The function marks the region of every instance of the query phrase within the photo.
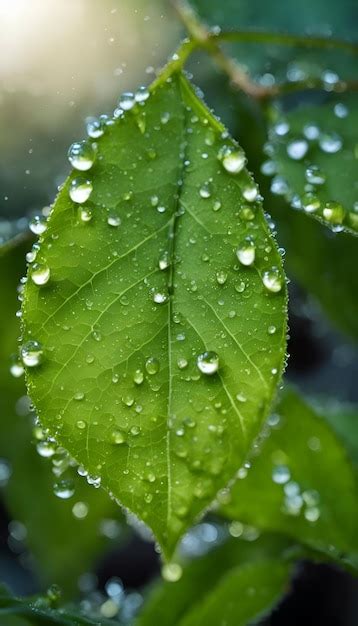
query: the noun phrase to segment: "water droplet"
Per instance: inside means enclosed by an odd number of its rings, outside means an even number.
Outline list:
[[[76,169],[82,171],[86,171],[90,169],[93,165],[95,160],[96,154],[96,149],[95,145],[89,141],[80,141],[72,144],[69,149],[68,154],[68,158],[72,166]]]
[[[80,430],[84,430],[86,427],[86,422],[83,420],[78,420],[76,423],[76,427]]]
[[[143,383],[144,379],[144,375],[142,370],[138,369],[137,369],[134,374],[133,379],[136,385],[140,385]]]
[[[204,374],[209,375],[213,375],[218,371],[219,367],[219,358],[216,352],[211,351],[207,351],[197,356],[197,365],[199,370]]]
[[[277,484],[284,484],[290,480],[290,472],[287,466],[283,465],[278,465],[273,468],[272,475],[272,480]]]
[[[45,458],[49,458],[53,456],[55,454],[56,448],[53,442],[44,440],[46,441],[41,441],[37,443],[36,448],[37,451],[39,455]]]
[[[75,401],[82,401],[84,399],[85,395],[82,391],[79,391],[75,393],[73,397]]]
[[[348,109],[345,105],[341,103],[337,103],[334,107],[334,112],[337,117],[341,119],[342,119],[348,116]]]
[[[242,393],[238,393],[236,396],[236,398],[239,402],[244,403],[248,400],[247,399],[246,396]]]
[[[163,124],[167,124],[169,122],[170,118],[170,113],[168,112],[163,112],[161,115],[161,123]]]
[[[141,103],[145,101],[149,98],[150,94],[150,93],[147,87],[143,86],[140,86],[135,93],[135,98],[136,102]]]
[[[267,290],[273,293],[277,293],[282,290],[283,281],[280,272],[277,267],[273,267],[263,273],[262,280],[264,285]]]
[[[258,191],[257,187],[253,184],[251,184],[244,187],[242,192],[244,197],[248,202],[252,202],[256,199],[258,195]]]
[[[15,378],[17,378],[21,377],[24,373],[24,369],[23,364],[17,355],[12,355],[11,359],[10,370],[11,375]]]
[[[163,304],[167,302],[168,298],[168,294],[167,294],[163,292],[159,292],[155,291],[153,294],[153,301],[157,304]]]
[[[323,217],[328,221],[333,224],[341,224],[343,221],[345,213],[343,206],[337,202],[327,202],[323,209]]]
[[[68,499],[74,495],[75,489],[73,481],[69,480],[61,480],[54,485],[54,492],[56,496],[62,499]]]
[[[299,138],[293,140],[287,144],[286,150],[289,157],[295,160],[301,160],[306,154],[308,150],[308,143],[305,139]]]
[[[279,120],[275,125],[273,128],[276,135],[280,136],[284,136],[288,133],[290,128],[288,123],[284,120]]]
[[[216,274],[217,283],[220,285],[224,285],[226,283],[228,275],[226,274],[228,273],[223,270],[219,270]]]
[[[100,137],[104,134],[105,126],[105,120],[103,119],[99,119],[94,117],[92,118],[87,119],[86,124],[86,128],[88,136],[94,139],[96,139]]]
[[[310,522],[315,522],[319,519],[320,515],[320,511],[318,507],[310,507],[305,510],[304,515],[305,519]]]
[[[233,150],[227,147],[218,157],[222,159],[222,163],[225,170],[230,173],[235,174],[239,173],[244,168],[246,161],[245,155],[242,151],[238,150]]]
[[[333,133],[326,133],[322,134],[319,138],[319,145],[322,150],[326,153],[331,154],[337,153],[342,147],[342,140],[340,136],[336,133],[332,132]]]
[[[24,364],[29,367],[33,367],[37,366],[41,363],[43,352],[42,345],[38,342],[34,340],[30,340],[24,344],[21,348],[21,357]]]
[[[81,204],[85,203],[89,198],[92,192],[93,188],[91,181],[87,180],[83,178],[76,178],[71,181],[69,189],[69,194],[72,201],[76,203]]]
[[[126,406],[131,407],[134,403],[134,398],[132,394],[127,394],[122,397],[123,404],[124,403]]]
[[[235,285],[235,290],[239,293],[243,293],[245,290],[246,286],[244,282],[242,281],[241,281]]]
[[[76,502],[72,508],[72,512],[75,518],[79,519],[83,519],[87,516],[89,509],[88,505],[86,503],[82,502],[78,501],[80,502]]]
[[[236,252],[236,255],[241,264],[245,266],[249,266],[253,264],[255,260],[255,255],[256,251],[255,249],[255,245],[252,239],[248,238],[241,243]]]
[[[155,375],[159,370],[160,365],[158,360],[154,357],[149,357],[146,361],[145,365],[147,373],[150,375]]]
[[[111,442],[115,445],[120,445],[124,443],[125,441],[125,436],[123,432],[117,429],[111,433]]]
[[[169,582],[176,582],[181,578],[182,574],[182,568],[179,564],[175,563],[168,563],[163,565],[161,572],[164,579],[165,580]]]
[[[303,208],[306,213],[312,213],[316,211],[320,208],[320,203],[321,205],[319,198],[314,194],[310,192],[306,192],[301,199],[302,206]]]
[[[80,219],[82,222],[87,223],[92,220],[93,214],[92,209],[88,207],[84,206],[81,206],[79,211]]]
[[[306,170],[305,174],[307,182],[314,185],[320,185],[324,184],[326,180],[326,176],[325,175],[320,168],[316,165],[310,165]]]
[[[163,252],[159,258],[158,264],[161,271],[166,270],[169,266],[170,265],[169,254],[166,250],[165,252]]]
[[[139,435],[141,430],[139,426],[137,425],[133,425],[130,429],[130,434],[133,436],[137,436]]]
[[[38,263],[35,263],[32,267],[31,274],[31,278],[34,283],[39,286],[45,285],[48,281],[50,277],[50,270],[46,265]]]
[[[44,233],[47,227],[47,221],[45,217],[41,215],[37,215],[33,217],[29,223],[29,227],[32,232],[37,235],[40,235]]]
[[[135,104],[136,100],[134,94],[131,92],[124,92],[120,97],[118,101],[118,103],[119,107],[125,111],[132,109]]]
[[[201,186],[199,190],[199,194],[201,198],[205,199],[209,198],[212,194],[212,186],[210,182],[206,182]]]
[[[215,200],[213,204],[213,211],[217,212],[219,209],[220,211],[220,209],[222,205],[220,201],[219,200]]]
[[[188,366],[188,362],[184,357],[180,357],[179,359],[178,357],[177,364],[179,369],[184,369]]]
[[[107,219],[108,226],[109,225],[113,227],[118,227],[121,223],[121,219],[119,216],[112,214],[110,214]]]
[[[276,326],[272,325],[271,324],[268,328],[268,334],[271,335],[275,334],[276,332]]]

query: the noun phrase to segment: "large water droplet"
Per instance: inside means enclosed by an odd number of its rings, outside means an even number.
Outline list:
[[[268,270],[263,273],[262,280],[264,285],[267,290],[273,293],[278,293],[282,288],[283,282],[282,277],[278,268],[274,267]]]
[[[207,351],[197,356],[197,365],[199,370],[204,374],[209,375],[213,375],[218,371],[219,367],[219,358],[216,352],[212,351]]]
[[[255,245],[252,239],[248,238],[241,243],[236,252],[237,257],[242,265],[249,266],[253,264],[255,260],[255,255],[256,251],[255,249]]]
[[[40,235],[44,233],[47,227],[47,221],[45,217],[46,216],[38,215],[32,218],[29,223],[29,227],[32,232],[37,235]]]
[[[272,480],[277,484],[283,484],[287,483],[290,479],[290,472],[288,467],[284,465],[278,465],[273,468],[272,475]]]
[[[140,86],[137,90],[135,94],[135,98],[136,102],[141,103],[145,101],[149,98],[150,94],[150,93],[147,87],[143,86]]]
[[[76,203],[81,204],[85,203],[89,198],[92,192],[93,188],[91,181],[80,177],[72,180],[70,184],[69,190],[69,194],[72,201]]]
[[[341,224],[343,221],[345,213],[343,206],[337,202],[327,202],[323,209],[323,217],[332,224]]]
[[[181,578],[182,574],[182,568],[179,564],[175,563],[168,563],[163,565],[161,572],[164,579],[165,580],[169,582],[176,582]]]
[[[31,340],[24,344],[21,348],[21,357],[25,365],[29,367],[33,367],[38,366],[41,362],[43,354],[42,346],[39,341]]]
[[[220,154],[219,159],[221,156],[223,166],[226,171],[230,173],[235,174],[239,173],[244,168],[246,161],[245,156],[243,152],[239,150],[225,149],[223,153]]]
[[[69,499],[74,494],[75,490],[74,484],[73,481],[69,480],[61,480],[54,485],[54,492],[56,496],[62,499]]]
[[[342,145],[342,140],[340,136],[336,133],[332,132],[333,133],[325,133],[319,136],[319,145],[323,152],[330,154],[333,154],[337,152],[341,149]]]
[[[72,166],[76,169],[81,171],[85,171],[89,170],[92,166],[95,160],[96,154],[96,148],[94,144],[89,141],[80,141],[72,144],[69,149],[68,154],[68,158]]]
[[[37,443],[36,448],[37,451],[39,455],[45,458],[49,458],[53,456],[55,454],[56,448],[55,444],[53,442],[44,440],[46,441],[41,441]]]
[[[45,285],[48,281],[50,277],[50,270],[46,265],[38,263],[35,263],[32,267],[31,274],[31,278],[34,283],[39,286]]]
[[[117,215],[113,214],[110,214],[107,219],[108,226],[109,225],[113,227],[118,227],[121,223],[121,218]]]

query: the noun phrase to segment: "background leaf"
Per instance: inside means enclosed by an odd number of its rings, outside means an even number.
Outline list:
[[[270,130],[272,157],[276,173],[271,188],[291,201],[294,207],[301,207],[307,214],[316,218],[337,231],[344,229],[353,233],[358,232],[358,190],[356,182],[357,159],[356,150],[358,136],[355,132],[358,121],[357,99],[355,95],[341,95],[324,103],[315,94],[316,103],[303,102],[296,108],[278,116]]]
[[[243,469],[238,473],[239,479],[233,487],[231,501],[222,507],[222,512],[231,518],[255,525],[262,530],[279,531],[335,558],[349,555],[348,559],[356,559],[357,548],[356,523],[358,516],[356,476],[342,444],[326,422],[291,389],[284,393],[275,415],[270,418],[271,428],[262,434],[257,457],[252,457],[252,466],[249,470]]]
[[[283,538],[273,535],[267,535],[250,542],[240,539],[231,538],[222,545],[201,558],[195,559],[184,568],[182,576],[176,583],[164,582],[156,584],[146,601],[144,608],[136,621],[134,626],[151,626],[155,620],[168,626],[191,623],[193,619],[197,619],[197,625],[202,624],[211,598],[214,604],[212,619],[216,620],[215,625],[224,619],[223,611],[226,603],[222,601],[222,594],[228,591],[232,582],[236,585],[236,590],[228,600],[235,603],[236,619],[240,618],[240,608],[245,602],[249,580],[245,578],[245,573],[249,573],[255,588],[261,583],[263,591],[262,607],[256,606],[256,595],[251,591],[251,601],[248,607],[250,620],[263,609],[267,611],[282,593],[289,575],[289,568],[284,564],[282,569],[277,570],[278,559],[283,557],[290,544]],[[271,562],[278,576],[283,575],[279,584],[277,577],[271,588],[264,576],[267,562]],[[248,570],[248,563],[253,567]],[[205,607],[202,614],[201,607]]]
[[[66,593],[77,591],[77,577],[91,566],[94,560],[104,549],[108,542],[100,531],[101,525],[107,519],[119,518],[118,509],[110,500],[104,491],[89,487],[73,468],[68,469],[75,488],[74,496],[68,500],[60,500],[54,493],[54,483],[58,481],[51,471],[51,460],[40,456],[36,451],[33,433],[33,416],[29,414],[29,404],[26,400],[24,379],[10,376],[10,355],[16,351],[19,326],[15,311],[19,306],[16,289],[24,270],[24,258],[27,245],[12,249],[0,259],[0,268],[3,300],[0,315],[1,319],[0,356],[0,454],[2,466],[10,469],[9,481],[1,486],[1,496],[12,519],[23,524],[26,530],[24,541],[35,558],[37,572],[42,583],[47,584],[57,582]],[[72,510],[75,502],[83,502],[88,508],[88,514],[82,519],[74,516]]]
[[[36,260],[51,269],[50,282],[40,289],[28,278],[24,310],[24,342],[34,339],[44,345],[43,365],[28,369],[29,389],[43,423],[57,439],[102,485],[150,526],[169,555],[178,539],[232,476],[258,430],[272,398],[283,365],[286,330],[286,293],[280,258],[256,199],[256,187],[244,166],[244,155],[192,91],[184,77],[176,75],[156,89],[144,106],[137,106],[107,128],[99,143],[99,153],[89,177],[94,190],[86,206],[92,210],[93,220],[84,224],[68,194],[76,174],[72,175],[59,195]],[[199,370],[198,359],[207,351],[214,353],[211,377]],[[252,253],[253,241],[257,251],[252,268],[239,262],[236,254]],[[233,166],[241,171],[237,175],[226,170]]]

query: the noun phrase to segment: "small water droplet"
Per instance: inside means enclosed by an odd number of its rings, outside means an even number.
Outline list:
[[[219,358],[216,352],[212,351],[207,351],[197,356],[197,365],[199,370],[204,374],[209,375],[213,375],[218,371],[219,367]]]
[[[296,138],[298,139],[294,139],[287,144],[286,150],[289,157],[295,160],[301,160],[306,154],[308,150],[308,143],[305,139],[301,138]]]
[[[257,185],[251,184],[244,187],[242,192],[245,199],[249,202],[251,202],[255,201],[258,195],[258,190],[256,186]]]
[[[21,357],[24,364],[29,367],[33,367],[38,366],[41,362],[43,354],[42,346],[39,341],[31,340],[24,344],[21,348]]]
[[[280,272],[277,267],[272,267],[271,269],[267,270],[263,273],[262,280],[264,285],[267,290],[273,293],[277,293],[282,290],[283,281]]]
[[[93,188],[91,181],[80,177],[72,180],[70,184],[69,190],[69,194],[72,201],[76,203],[81,204],[85,203],[89,198],[92,192]]]
[[[333,133],[325,133],[319,136],[319,145],[323,152],[330,154],[337,153],[342,147],[342,140],[340,136],[336,133],[332,132]]]
[[[158,264],[161,271],[165,270],[169,267],[170,263],[169,254],[166,250],[165,252],[163,252],[159,258]]]
[[[212,186],[210,182],[206,182],[200,187],[199,192],[200,197],[204,199],[210,198],[210,197],[212,194]]]
[[[87,223],[92,220],[93,214],[92,209],[88,207],[85,206],[81,206],[79,210],[80,220],[85,223]]]
[[[133,378],[134,382],[136,385],[140,385],[143,383],[144,379],[144,374],[142,370],[138,369],[137,369],[134,374]]]
[[[153,294],[153,301],[157,304],[163,304],[167,302],[168,300],[168,294],[167,294],[163,292],[155,291]]]
[[[136,100],[134,94],[131,92],[124,92],[120,97],[118,101],[118,106],[125,111],[132,109],[135,104]]]
[[[107,223],[112,227],[118,227],[121,223],[121,219],[118,215],[112,214],[110,214],[107,219]]]
[[[150,375],[154,375],[159,372],[160,365],[158,360],[154,357],[149,357],[146,361],[145,365],[147,373]]]
[[[100,137],[104,134],[105,128],[105,119],[100,119],[93,117],[92,118],[88,118],[86,122],[86,128],[88,136],[94,139],[96,139]]]
[[[276,332],[276,326],[273,325],[269,325],[267,331],[268,329],[268,334],[271,335],[275,334]]]
[[[287,483],[290,479],[291,475],[288,467],[284,465],[278,465],[273,468],[272,475],[272,480],[277,484],[283,484]]]
[[[150,94],[150,93],[147,87],[143,86],[140,86],[135,93],[135,99],[137,103],[141,103],[146,101],[149,98]]]
[[[123,432],[120,430],[116,429],[112,431],[111,436],[111,442],[115,445],[120,445],[124,443],[125,441],[125,436]]]
[[[321,204],[319,198],[314,194],[310,192],[306,192],[301,199],[302,206],[305,212],[308,213],[313,213],[319,209]]]
[[[345,213],[343,206],[337,202],[327,202],[323,209],[323,217],[332,224],[341,224],[343,221]]]
[[[10,370],[11,375],[15,378],[20,378],[24,373],[24,369],[23,364],[17,355],[12,355],[11,359]]]
[[[326,176],[325,175],[320,168],[316,165],[311,165],[306,169],[305,173],[306,179],[308,183],[315,185],[320,185],[324,184],[326,180]]]
[[[179,359],[178,357],[177,364],[179,369],[184,369],[188,366],[188,362],[184,357],[180,357]]]
[[[220,271],[216,272],[216,279],[218,284],[220,285],[224,285],[226,282],[228,277],[227,272],[226,272],[223,270],[218,270]]]
[[[137,425],[133,425],[130,429],[130,434],[133,436],[138,436],[140,434],[141,430],[139,426]]]
[[[53,442],[44,440],[46,441],[41,441],[37,443],[36,448],[37,451],[39,455],[45,458],[49,458],[53,456],[55,454],[56,448]]]
[[[237,174],[242,171],[245,165],[246,161],[245,156],[243,152],[239,150],[235,150],[228,148],[219,153],[219,157],[222,161],[223,166],[226,171],[233,174]]]
[[[96,154],[96,149],[95,145],[89,141],[80,141],[72,144],[69,149],[68,154],[68,158],[72,166],[76,169],[82,171],[86,171],[90,169],[93,165],[95,160]]]
[[[78,420],[76,423],[76,427],[80,430],[84,430],[86,427],[86,422],[83,420]]]
[[[82,401],[84,399],[85,395],[82,391],[79,391],[75,393],[73,397],[75,401]]]

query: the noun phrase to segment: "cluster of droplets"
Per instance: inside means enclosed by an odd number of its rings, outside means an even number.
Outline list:
[[[265,145],[265,151],[269,158],[262,166],[262,172],[266,175],[272,177],[271,188],[272,193],[284,196],[290,201],[293,208],[301,209],[307,213],[316,215],[327,223],[335,233],[343,230],[345,225],[356,230],[358,226],[358,204],[347,209],[336,199],[329,201],[323,200],[320,190],[325,188],[326,178],[326,173],[310,156],[313,152],[328,155],[335,155],[343,149],[343,140],[340,134],[331,130],[327,131],[323,130],[314,122],[308,122],[304,124],[299,134],[292,135],[289,122],[281,118],[272,128],[269,137],[270,141]],[[298,194],[293,191],[287,179],[279,173],[276,161],[276,155],[280,145],[283,145],[290,160],[296,161],[303,164],[304,170],[304,189],[303,193]],[[334,118],[343,119],[349,115],[348,107],[341,103],[336,103],[333,108]]]

